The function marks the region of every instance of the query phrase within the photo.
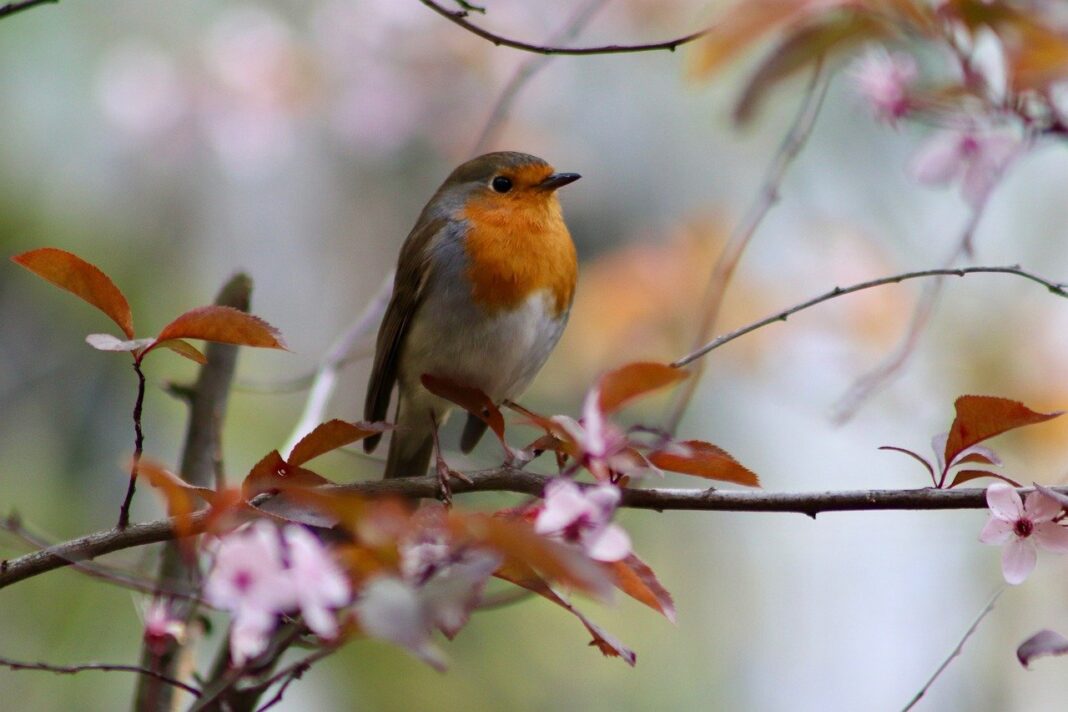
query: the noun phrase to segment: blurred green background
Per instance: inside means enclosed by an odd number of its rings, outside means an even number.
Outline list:
[[[205,1],[65,0],[0,21],[0,250],[5,256],[46,244],[74,251],[107,271],[131,298],[139,337],[152,334],[177,313],[210,301],[225,277],[242,268],[255,279],[254,311],[281,329],[293,353],[243,353],[223,445],[228,471],[235,478],[290,435],[306,394],[283,386],[312,372],[327,348],[375,292],[423,203],[451,168],[469,156],[501,90],[529,55],[493,46],[444,21],[414,0]],[[1001,582],[997,550],[977,544],[982,512],[800,515],[624,512],[636,549],[677,598],[677,627],[629,600],[583,610],[639,653],[636,669],[598,655],[575,620],[541,600],[479,614],[447,648],[452,668],[443,676],[385,643],[353,643],[292,686],[278,709],[597,710],[696,709],[814,710],[899,709],[921,687]],[[712,259],[750,201],[802,94],[800,81],[776,93],[752,127],[734,128],[729,111],[751,62],[711,82],[687,79],[688,50],[666,53],[554,59],[525,86],[492,149],[526,150],[585,177],[561,195],[584,266],[569,333],[524,402],[545,412],[575,413],[595,374],[632,359],[672,359],[688,351]],[[850,385],[894,347],[919,293],[915,283],[834,301],[715,352],[681,433],[714,441],[760,474],[768,491],[923,486],[925,474],[913,462],[875,449],[889,443],[926,452],[929,437],[948,428],[956,395],[978,393],[1018,398],[1039,411],[1068,406],[1068,305],[1019,279],[979,276],[950,282],[907,370],[840,427],[830,415]],[[878,126],[840,73],[810,143],[782,185],[782,201],[764,222],[728,293],[723,331],[842,284],[941,263],[966,220],[968,210],[954,191],[915,187],[904,168],[927,130]],[[56,540],[112,525],[125,484],[135,380],[124,357],[92,351],[82,337],[112,325],[89,308],[5,261],[0,271],[0,507]],[[1014,660],[1015,645],[1041,627],[1068,629],[1064,561],[1046,555],[1026,585],[1009,591],[919,707],[934,710],[1062,710],[1065,663],[1045,660],[1026,672]],[[5,589],[0,596],[0,655],[23,660],[134,662],[140,645],[139,598],[65,569]],[[1035,152],[1016,166],[994,198],[977,234],[977,263],[1030,265],[1052,279],[1068,276],[1064,152],[1057,146]],[[116,710],[128,706],[135,680],[123,673],[67,675],[0,670],[0,700],[18,710]],[[701,28],[723,4],[688,0],[609,0],[577,41],[592,44],[663,39]],[[160,385],[192,378],[193,365],[164,353],[147,362],[146,454],[174,465],[181,445],[185,411]],[[1016,479],[1061,483],[1068,468],[1067,424],[1054,422],[995,441]],[[567,0],[486,0],[485,26],[535,42],[551,36],[581,7]],[[330,416],[360,417],[367,360],[346,368]],[[319,468],[338,481],[376,477],[378,464],[336,453]],[[107,560],[145,573],[154,570],[153,551],[132,551]],[[491,465],[500,454],[488,440],[469,460],[455,455],[456,466]],[[134,518],[159,516],[155,494],[141,490]],[[632,419],[656,423],[665,401],[652,401]],[[25,550],[4,534],[5,557]],[[666,486],[696,486],[670,476]]]

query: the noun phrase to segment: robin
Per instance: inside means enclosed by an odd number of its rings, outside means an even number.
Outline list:
[[[557,173],[545,160],[519,152],[494,152],[470,160],[453,171],[428,202],[401,248],[392,295],[381,325],[365,405],[365,419],[378,422],[386,417],[394,384],[398,383],[398,400],[384,478],[426,475],[438,426],[444,422],[453,404],[426,391],[420,380],[425,373],[483,391],[495,404],[518,397],[529,385],[556,344],[566,324],[577,279],[577,256],[555,191],[581,177],[574,173]],[[482,420],[469,414],[461,439],[462,452],[470,452],[487,428]],[[365,451],[372,452],[381,436],[364,439]]]

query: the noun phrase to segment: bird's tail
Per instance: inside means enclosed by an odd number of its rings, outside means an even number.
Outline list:
[[[433,434],[421,428],[417,430],[398,430],[394,432],[391,438],[384,475],[385,479],[400,477],[424,476],[427,472],[433,448]]]

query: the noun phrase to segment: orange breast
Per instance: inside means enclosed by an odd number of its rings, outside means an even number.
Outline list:
[[[490,312],[515,309],[532,294],[546,289],[553,298],[556,317],[562,315],[570,307],[577,278],[577,258],[575,249],[555,195],[532,195],[498,196],[485,200],[474,199],[463,209],[463,215],[470,227],[464,243],[469,263],[468,271],[474,301]]]

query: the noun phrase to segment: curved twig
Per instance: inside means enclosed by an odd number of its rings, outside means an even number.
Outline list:
[[[995,266],[981,266],[951,269],[934,269],[909,272],[859,283],[845,288],[836,287],[830,291],[753,323],[720,336],[692,352],[671,363],[672,367],[683,367],[717,348],[746,334],[778,321],[786,321],[789,316],[826,301],[851,293],[913,279],[938,276],[956,276],[961,277],[971,274],[987,273],[1016,275],[1045,286],[1049,292],[1068,299],[1068,284],[1053,282],[1023,269],[1017,265],[999,267]]]
[[[60,674],[74,674],[85,671],[122,672],[131,672],[154,678],[173,687],[178,688],[196,697],[200,697],[200,691],[196,688],[180,681],[149,669],[133,665],[98,663],[91,663],[67,666],[62,666],[39,662],[25,662],[17,661],[4,657],[0,657],[0,665],[13,670],[28,670],[45,671]]]
[[[625,45],[617,44],[578,48],[538,45],[501,36],[472,23],[466,19],[469,13],[463,10],[449,10],[433,0],[419,0],[426,6],[445,18],[475,35],[496,45],[539,54],[579,56],[664,51],[673,52],[678,47],[694,41],[708,33],[712,28],[706,28],[696,32],[665,41],[645,44]]]
[[[20,2],[10,2],[4,5],[0,6],[0,18],[6,17],[42,4],[58,4],[59,0],[23,0]]]

